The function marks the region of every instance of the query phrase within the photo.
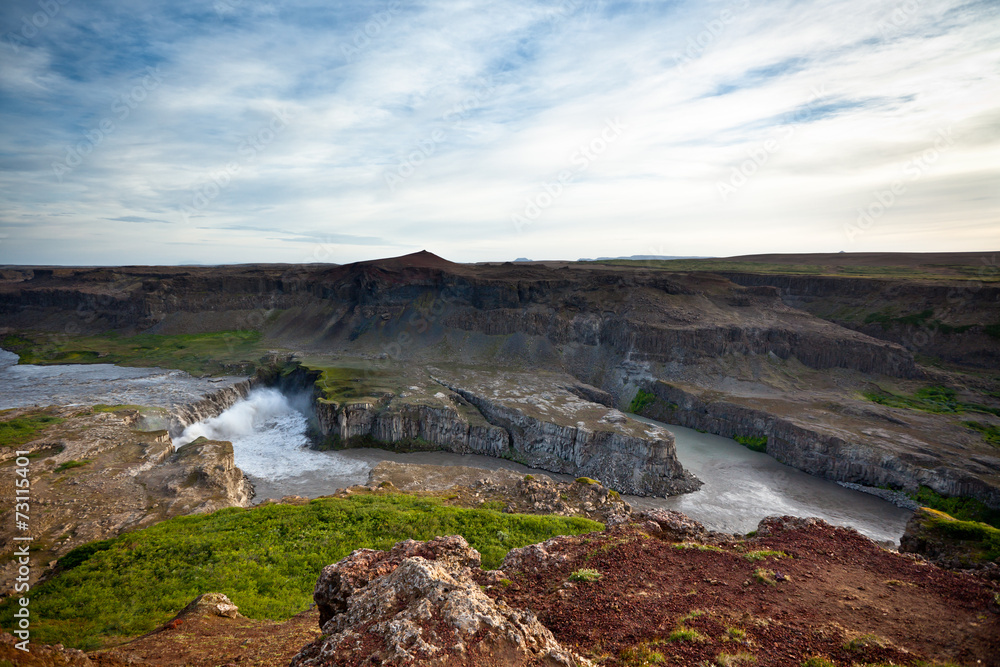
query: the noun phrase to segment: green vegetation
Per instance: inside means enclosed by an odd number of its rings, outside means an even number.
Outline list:
[[[760,583],[772,586],[775,586],[777,582],[774,571],[761,568],[757,568],[753,574],[754,580]]]
[[[167,620],[200,593],[221,592],[227,594],[247,617],[283,620],[307,607],[320,570],[358,548],[388,549],[397,541],[409,538],[423,540],[440,535],[461,534],[483,555],[483,567],[495,569],[510,548],[540,542],[558,534],[577,534],[601,529],[601,524],[580,518],[516,515],[486,510],[449,507],[436,498],[376,494],[319,499],[302,506],[275,504],[250,509],[228,508],[211,514],[179,517],[111,540],[84,545],[67,553],[59,562],[59,574],[32,589],[32,641],[94,649],[113,637],[139,636]],[[16,605],[9,602],[0,606],[0,624],[9,628]],[[506,535],[502,544],[498,538],[500,530]]]
[[[687,622],[698,618],[706,615],[706,611],[700,609],[696,609],[691,611],[683,617],[679,619],[678,624],[680,626]]]
[[[696,549],[700,551],[709,551],[722,553],[725,550],[720,547],[713,545],[702,544],[689,542],[682,542],[673,544],[673,548],[678,549]]]
[[[580,477],[575,480],[578,483],[588,485],[599,485],[600,482],[591,478],[585,477]]]
[[[595,569],[586,568],[577,570],[571,573],[568,578],[569,581],[578,582],[593,582],[599,580],[602,576],[600,572]]]
[[[864,397],[873,402],[890,407],[917,410],[931,413],[946,414],[959,414],[965,412],[974,412],[990,414],[1000,416],[1000,409],[994,408],[976,403],[965,402],[958,400],[956,390],[941,386],[930,386],[919,389],[911,396],[896,394],[883,390],[867,392],[863,392]]]
[[[727,627],[724,639],[728,641],[744,642],[748,639],[744,629],[733,627]]]
[[[8,420],[0,421],[0,446],[11,447],[29,442],[35,439],[37,434],[52,425],[62,423],[63,419],[42,413],[35,413],[12,418]]]
[[[70,460],[62,463],[54,469],[54,473],[58,473],[75,468],[79,467],[83,467],[91,462],[91,460],[85,459],[80,461],[74,460]]]
[[[995,561],[1000,562],[1000,529],[980,522],[958,520],[943,512],[933,511],[932,516],[923,522],[923,528],[946,539],[966,542],[973,560],[982,561]]]
[[[984,523],[1000,530],[1000,510],[993,510],[977,499],[965,497],[945,497],[922,485],[916,493],[909,496],[925,507],[943,512],[956,519]]]
[[[620,653],[619,657],[621,664],[630,667],[641,667],[653,664],[661,664],[665,662],[665,658],[663,654],[655,650],[648,644],[642,644],[632,648],[623,649]]]
[[[756,657],[749,653],[745,652],[740,652],[735,654],[721,653],[716,657],[716,664],[722,667],[734,667],[734,666],[756,662]]]
[[[656,400],[656,397],[654,393],[645,391],[640,387],[633,398],[628,408],[628,412],[635,414],[640,414],[642,410],[646,408]]]
[[[802,667],[836,667],[836,664],[824,656],[813,656],[802,662]]]
[[[745,553],[743,557],[751,561],[759,561],[770,557],[773,558],[787,558],[789,555],[782,551],[768,550],[758,550]]]
[[[695,630],[683,627],[678,627],[667,637],[667,641],[672,642],[681,642],[688,641],[697,642],[704,641],[705,637]]]
[[[866,648],[885,648],[888,644],[887,640],[875,634],[865,634],[850,640],[844,644],[844,649],[852,651],[860,651]]]
[[[768,440],[767,436],[748,436],[736,435],[733,439],[753,451],[762,452],[766,452],[766,448]]]
[[[996,324],[986,325],[984,328],[985,333],[991,337],[998,339],[1000,339],[1000,323]]]
[[[1000,448],[1000,428],[992,424],[988,424],[974,421],[963,421],[962,424],[967,427],[980,433],[986,442],[996,447]]]
[[[873,323],[879,323],[883,329],[888,329],[891,325],[895,324],[919,326],[925,323],[933,314],[933,310],[928,309],[917,313],[913,313],[904,316],[894,317],[890,313],[885,311],[876,313],[872,313],[865,317],[864,323],[868,324]]]
[[[193,373],[205,373],[248,372],[254,368],[257,360],[267,349],[261,342],[261,332],[250,330],[191,334],[164,335],[144,334],[129,336],[112,333],[90,336],[71,336],[36,333],[6,336],[0,340],[0,346],[21,355],[20,363],[28,364],[111,363],[127,366],[176,368]]]

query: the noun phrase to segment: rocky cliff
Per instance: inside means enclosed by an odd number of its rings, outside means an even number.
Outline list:
[[[869,408],[831,414],[828,406],[824,406],[826,419],[819,420],[802,405],[778,410],[773,402],[757,402],[732,396],[727,401],[712,393],[704,394],[660,381],[648,386],[657,399],[642,412],[655,419],[728,437],[743,436],[766,437],[766,452],[777,460],[814,475],[832,480],[858,483],[869,486],[889,486],[915,492],[920,485],[928,486],[944,496],[972,496],[993,507],[1000,507],[1000,492],[990,478],[996,474],[995,459],[974,457],[962,461],[936,443],[916,439],[913,434],[916,429],[889,414]],[[917,414],[908,419],[932,422],[934,416]],[[855,430],[851,421],[866,421],[870,426]],[[898,434],[885,429],[901,429]]]

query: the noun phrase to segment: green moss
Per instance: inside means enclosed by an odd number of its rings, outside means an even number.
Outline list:
[[[593,582],[599,580],[602,576],[600,572],[594,569],[584,568],[586,569],[580,569],[573,572],[568,576],[568,581],[579,582]]]
[[[916,493],[908,495],[923,506],[943,512],[958,520],[981,522],[1000,529],[1000,510],[993,510],[977,499],[965,497],[945,497],[925,486],[921,486]]]
[[[994,408],[980,404],[961,401],[957,398],[957,392],[953,389],[941,386],[928,386],[918,390],[912,395],[896,394],[883,390],[863,392],[863,396],[867,399],[878,404],[890,407],[915,410],[938,414],[957,414],[965,412],[976,412],[989,414],[1000,415],[1000,409]]]
[[[978,432],[982,435],[984,441],[996,447],[1000,448],[1000,428],[992,424],[988,424],[974,421],[963,421],[962,424],[967,427]]]
[[[663,654],[655,650],[648,644],[642,644],[635,647],[623,649],[619,655],[620,664],[629,667],[641,667],[656,664],[663,664],[666,660]]]
[[[683,627],[678,627],[667,637],[667,641],[672,642],[697,642],[704,641],[705,637],[695,630]]]
[[[286,619],[308,607],[319,571],[357,548],[387,549],[401,539],[425,540],[439,535],[461,534],[483,555],[484,568],[496,568],[509,549],[543,541],[557,534],[578,534],[601,529],[600,523],[578,518],[531,516],[446,506],[440,499],[394,494],[372,495],[317,499],[304,506],[273,504],[251,509],[229,508],[211,514],[179,517],[109,541],[88,544],[71,551],[59,561],[60,573],[32,589],[33,642],[93,647],[92,636],[99,644],[111,637],[137,636],[163,623],[201,592],[225,592],[247,617],[258,619]],[[9,602],[0,605],[0,624],[9,627],[15,607]]]
[[[753,451],[762,452],[766,452],[766,449],[768,440],[767,436],[750,436],[736,435],[733,439]]]
[[[85,459],[80,461],[74,460],[70,460],[62,463],[54,469],[53,473],[58,473],[75,468],[85,466],[92,461]]]
[[[1000,561],[1000,529],[980,522],[958,520],[942,512],[934,512],[931,517],[924,521],[923,528],[946,539],[965,543],[973,560],[982,561]]]
[[[753,562],[767,559],[768,558],[787,558],[789,555],[782,551],[766,550],[758,550],[756,551],[751,551],[743,554],[743,557]]]
[[[26,443],[35,439],[38,434],[48,427],[63,422],[63,419],[42,413],[35,413],[0,421],[0,446],[10,447]]]
[[[844,644],[844,649],[851,651],[861,651],[867,648],[885,648],[889,643],[883,638],[874,634],[865,634],[850,640]]]
[[[645,391],[639,387],[628,408],[628,412],[636,414],[640,414],[642,410],[646,408],[656,400],[656,397],[654,393]]]
[[[591,478],[585,477],[580,477],[576,479],[577,483],[588,485],[599,485],[600,482]]]
[[[811,656],[802,663],[801,667],[836,667],[836,664],[824,656]]]

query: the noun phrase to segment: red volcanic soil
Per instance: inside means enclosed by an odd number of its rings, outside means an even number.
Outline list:
[[[486,593],[513,606],[532,610],[562,644],[600,665],[739,665],[800,667],[808,658],[820,655],[839,667],[864,664],[1000,666],[1000,610],[997,584],[968,575],[946,571],[918,559],[889,552],[854,531],[818,522],[785,518],[770,521],[761,536],[745,540],[722,539],[705,549],[658,531],[656,523],[630,524],[583,536],[555,538],[543,545],[549,556],[523,559],[522,572],[508,570],[501,584],[487,586]],[[107,653],[90,653],[91,660],[105,667],[132,664],[169,665],[283,665],[319,633],[317,611],[308,611],[283,623],[203,617],[161,629]],[[601,573],[596,581],[569,582],[570,574],[585,568]],[[0,660],[11,653],[0,642]],[[698,633],[682,640],[679,629]],[[781,557],[753,552],[782,551]],[[772,583],[759,578],[763,569]]]
[[[749,654],[758,666],[797,666],[810,657],[821,654],[838,665],[865,663],[917,664],[920,660],[949,661],[965,665],[1000,665],[1000,608],[994,599],[995,587],[969,575],[957,574],[887,551],[853,531],[821,523],[744,541],[719,544],[722,551],[705,551],[650,537],[633,525],[582,538],[565,539],[551,551],[567,559],[526,573],[506,572],[512,584],[488,591],[511,605],[532,609],[563,645],[605,665],[659,664],[659,654],[666,665],[724,664],[720,654]],[[598,581],[568,583],[569,574],[585,567],[602,573]],[[749,560],[747,553],[762,550],[782,551],[789,557]],[[701,637],[692,641],[670,636],[679,629],[695,630]],[[774,571],[773,585],[754,578],[758,568]]]

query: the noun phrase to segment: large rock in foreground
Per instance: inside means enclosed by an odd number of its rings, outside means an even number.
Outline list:
[[[358,550],[340,562],[323,569],[314,596],[321,613],[320,625],[325,637],[306,646],[290,663],[294,667],[329,665],[347,666],[369,664],[394,665],[408,664],[437,665],[590,665],[587,661],[564,649],[530,611],[519,610],[488,597],[472,577],[471,566],[479,566],[480,556],[461,536],[448,536],[423,543],[410,540],[399,543],[389,552]]]

